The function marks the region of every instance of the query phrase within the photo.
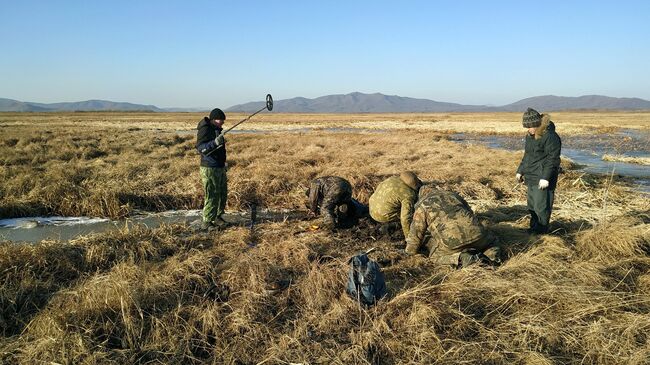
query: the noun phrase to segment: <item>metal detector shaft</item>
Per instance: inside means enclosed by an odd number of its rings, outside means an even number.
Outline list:
[[[267,109],[266,105],[265,107],[261,109],[244,119],[240,121],[228,129],[222,132],[222,134],[226,134],[227,133],[242,123],[249,120],[251,118],[257,114],[261,112],[266,109]]]
[[[226,134],[227,133],[242,123],[248,120],[257,114],[263,111],[264,110],[272,111],[273,107],[273,99],[271,95],[272,94],[267,94],[266,99],[266,105],[262,108],[249,116],[246,118],[240,121],[228,129],[222,132],[222,134]],[[210,152],[206,154],[206,156],[220,149],[223,145],[221,145],[216,148]]]

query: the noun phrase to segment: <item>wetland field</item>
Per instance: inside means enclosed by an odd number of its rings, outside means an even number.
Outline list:
[[[521,113],[369,114],[260,114],[227,136],[228,166],[228,213],[246,212],[253,203],[265,211],[283,213],[292,218],[262,221],[252,230],[242,223],[220,232],[202,233],[189,221],[155,226],[127,225],[66,240],[51,238],[28,244],[3,238],[2,229],[36,229],[31,226],[0,229],[0,363],[17,364],[525,364],[649,364],[650,349],[650,196],[645,186],[650,155],[650,112],[551,112],[564,148],[597,156],[593,162],[577,160],[582,154],[564,155],[549,235],[527,235],[526,189],[513,178],[523,152]],[[81,217],[117,221],[144,214],[201,209],[203,198],[194,131],[202,113],[115,113],[0,113],[0,219],[39,217]],[[437,266],[425,258],[402,256],[403,237],[381,235],[372,222],[362,220],[358,227],[333,232],[315,228],[320,221],[306,218],[305,191],[313,177],[336,174],[352,182],[354,197],[365,204],[378,182],[405,169],[414,171],[427,183],[462,194],[486,227],[503,242],[507,258],[499,268],[470,267],[459,271]],[[361,308],[345,294],[349,257],[373,247],[370,257],[379,262],[387,280],[388,296],[370,309]],[[589,170],[586,163],[622,163],[612,170]],[[246,116],[228,113],[227,128]]]

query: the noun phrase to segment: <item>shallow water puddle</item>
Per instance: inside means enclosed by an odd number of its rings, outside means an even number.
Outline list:
[[[104,218],[72,217],[31,217],[4,219],[0,220],[0,240],[27,242],[39,242],[43,240],[53,240],[65,242],[84,235],[140,226],[151,228],[155,228],[165,224],[186,224],[198,227],[201,221],[201,210],[180,210],[157,213],[143,213],[122,220],[114,221]],[[255,222],[275,222],[301,220],[307,216],[302,212],[276,212],[263,210],[257,212]],[[226,212],[224,219],[236,226],[250,226],[250,212]]]
[[[650,167],[645,165],[614,161],[605,161],[601,158],[606,154],[622,155],[628,157],[639,157],[650,158],[650,132],[642,131],[623,130],[622,132],[606,135],[572,136],[561,137],[563,145],[562,155],[580,166],[581,170],[588,173],[605,175],[613,173],[619,175],[633,178],[638,185],[638,189],[643,192],[650,192]],[[481,144],[491,148],[502,149],[513,151],[524,151],[524,136],[483,135],[458,133],[451,136],[450,140],[460,143],[470,143]]]

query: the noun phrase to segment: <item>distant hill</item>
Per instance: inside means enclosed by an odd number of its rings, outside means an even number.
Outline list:
[[[274,107],[273,111],[289,113],[373,113],[396,112],[420,112],[481,111],[494,109],[486,106],[466,105],[452,103],[440,102],[431,100],[380,94],[381,93],[367,94],[354,92],[349,94],[328,95],[312,99],[300,97],[274,101]],[[251,102],[230,107],[226,111],[249,112],[257,111],[265,106],[265,102]]]
[[[29,112],[64,111],[144,111],[161,112],[163,110],[153,105],[144,105],[121,102],[116,102],[101,100],[90,100],[78,102],[47,103],[24,102],[8,99],[0,99],[0,111]]]
[[[0,98],[0,111],[25,112],[50,111],[50,109],[45,108],[34,105],[16,100]]]
[[[171,107],[169,108],[159,108],[164,112],[192,112],[190,113],[199,112],[205,112],[209,113],[211,109],[209,108],[203,108],[197,107],[191,108]]]
[[[523,99],[514,103],[500,107],[502,111],[524,111],[528,106],[540,111],[580,110],[582,109],[619,110],[650,110],[650,101],[637,98],[617,98],[598,95],[589,95],[577,97],[566,97],[550,95],[540,96]]]
[[[650,110],[650,101],[637,98],[617,98],[595,95],[577,97],[543,96],[531,97],[504,106],[466,105],[405,97],[386,95],[378,93],[370,94],[356,92],[342,95],[341,94],[324,96],[313,99],[299,97],[275,101],[273,111],[292,113],[372,113],[395,112],[483,112],[508,111],[523,112],[528,106],[542,111],[577,110],[583,109],[622,110]],[[235,105],[226,110],[233,112],[252,112],[263,108],[265,104],[261,101]]]
[[[650,101],[637,98],[617,98],[598,95],[591,95],[576,97],[567,97],[548,95],[528,98],[503,106],[467,105],[377,93],[369,94],[355,92],[348,94],[329,95],[311,99],[300,97],[275,101],[273,111],[288,113],[355,113],[418,112],[490,112],[503,111],[522,112],[529,106],[541,112],[568,110],[650,110]],[[163,112],[206,112],[209,108],[159,108],[153,105],[146,105],[100,100],[91,100],[79,102],[55,103],[51,104],[28,102],[0,98],[0,111],[25,112],[72,111],[140,111]],[[261,101],[235,105],[225,110],[229,112],[254,112],[264,107],[266,102]]]

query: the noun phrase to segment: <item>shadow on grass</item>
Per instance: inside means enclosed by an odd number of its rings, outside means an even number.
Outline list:
[[[505,206],[494,208],[478,214],[479,218],[488,221],[484,223],[488,229],[494,232],[498,237],[507,259],[515,255],[526,251],[539,241],[541,236],[534,234],[529,234],[526,230],[529,224],[529,212],[527,206],[523,205],[517,205],[513,206]],[[570,239],[583,230],[591,229],[594,226],[589,222],[583,219],[569,220],[567,219],[551,220],[548,234]],[[566,240],[570,244],[575,240],[571,239]]]

